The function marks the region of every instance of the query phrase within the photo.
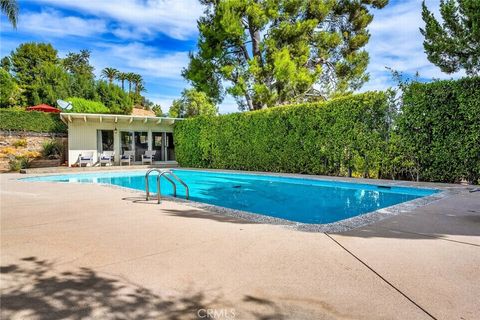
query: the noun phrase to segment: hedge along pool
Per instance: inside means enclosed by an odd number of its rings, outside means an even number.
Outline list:
[[[336,222],[401,203],[437,193],[439,190],[391,186],[380,186],[367,184],[300,178],[239,173],[228,173],[185,170],[173,170],[175,174],[188,184],[190,191],[190,199],[194,201],[301,223],[310,224],[324,224]],[[93,174],[74,174],[23,178],[24,181],[42,181],[108,184],[145,191],[145,171],[132,171],[128,172],[97,173]],[[161,181],[161,195],[173,195],[173,188],[162,176]],[[149,181],[150,193],[156,193],[156,174],[151,174]],[[177,197],[185,198],[185,189],[179,184],[177,190]]]

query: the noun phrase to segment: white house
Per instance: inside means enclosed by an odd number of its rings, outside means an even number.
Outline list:
[[[141,163],[141,156],[148,150],[155,150],[154,163],[158,163],[175,161],[175,148],[173,136],[173,124],[177,121],[181,121],[182,119],[162,117],[127,115],[97,114],[65,113],[61,113],[60,117],[68,126],[68,165],[71,166],[78,163],[79,156],[83,153],[90,152],[94,153],[94,163],[103,151],[115,151],[115,164],[119,165],[119,157],[126,151],[134,151],[134,159],[135,163]]]

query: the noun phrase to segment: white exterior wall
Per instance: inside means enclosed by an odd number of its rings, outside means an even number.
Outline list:
[[[134,120],[130,123],[124,119],[120,120],[116,123],[110,119],[100,122],[99,119],[87,119],[87,121],[75,118],[68,122],[68,151],[69,167],[78,161],[79,155],[83,152],[94,152],[95,163],[99,156],[97,149],[97,130],[114,130],[114,147],[116,164],[118,164],[119,155],[121,154],[120,135],[120,131],[139,131],[148,132],[149,141],[151,141],[151,132],[173,132],[173,124],[161,123],[157,125],[156,121],[150,120],[146,123],[142,120]],[[149,151],[152,148],[151,143],[149,143]]]

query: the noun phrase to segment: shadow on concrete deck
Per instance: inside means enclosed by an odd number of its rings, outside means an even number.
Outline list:
[[[233,217],[219,213],[201,210],[192,209],[186,210],[163,209],[163,211],[167,212],[170,216],[174,216],[188,218],[207,219],[216,221],[220,222],[224,222],[240,224],[256,224],[257,222],[247,220]]]
[[[17,318],[22,319],[28,318],[41,319],[140,319],[205,319],[206,310],[223,310],[213,307],[219,304],[219,297],[208,298],[203,292],[190,292],[182,296],[161,296],[146,288],[130,282],[128,280],[102,276],[88,268],[81,268],[76,271],[58,272],[55,268],[54,263],[34,257],[22,258],[18,264],[12,264],[0,267],[2,282],[0,319],[7,319]],[[283,319],[284,317],[280,309],[274,302],[246,295],[243,302],[263,306],[260,311],[242,311],[255,319]],[[241,315],[236,311],[236,315],[230,315],[234,318]]]
[[[362,227],[349,231],[341,233],[344,236],[368,238],[387,238],[410,239],[440,239],[467,244],[480,247],[480,243],[479,239],[480,235],[480,195],[478,198],[468,197],[460,199],[462,200],[452,199],[448,205],[443,202],[433,204],[425,208],[421,208],[416,212],[410,213],[403,215],[401,214],[378,222],[374,224]]]
[[[5,266],[0,268],[4,284],[9,286],[2,290],[1,319],[10,319],[16,316],[20,318],[55,319],[75,318],[130,319],[166,318],[171,319],[195,318],[198,310],[208,308],[209,303],[214,303],[215,299],[208,301],[203,293],[199,292],[175,299],[162,297],[145,288],[127,282],[125,283],[115,279],[101,276],[91,269],[83,268],[74,272],[53,273],[53,263],[32,257],[22,259],[22,263]]]
[[[215,221],[220,222],[235,223],[240,224],[254,224],[258,222],[250,221],[243,219],[237,218],[220,213],[216,212],[196,209],[174,210],[176,209],[163,209],[162,207],[162,211],[167,213],[171,216],[189,218],[206,219]],[[136,196],[132,197],[125,197],[121,200],[128,201],[138,204],[155,205],[159,206],[154,198],[148,201],[143,197]]]

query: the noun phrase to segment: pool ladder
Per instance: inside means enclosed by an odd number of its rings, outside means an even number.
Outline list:
[[[149,184],[148,178],[151,172],[158,172],[157,178],[156,183],[157,181],[157,203],[160,204],[161,202],[161,185],[160,180],[162,176],[173,185],[173,196],[175,197],[177,196],[176,192],[177,186],[174,180],[175,180],[184,186],[186,191],[186,199],[189,200],[189,189],[188,185],[175,174],[170,170],[162,170],[155,168],[152,169],[148,170],[145,176],[146,190],[146,198],[147,202],[150,199]]]

